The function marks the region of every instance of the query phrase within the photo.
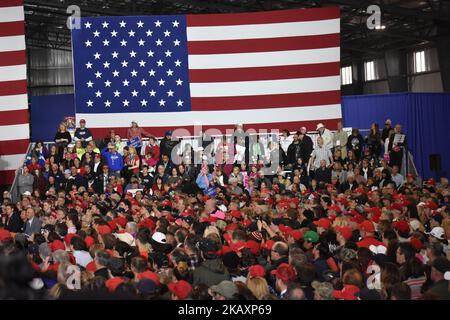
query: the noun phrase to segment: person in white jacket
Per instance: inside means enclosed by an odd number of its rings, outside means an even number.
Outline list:
[[[318,131],[323,140],[323,146],[331,150],[333,147],[333,136],[332,132],[325,127],[323,123],[319,123],[317,126],[316,130]]]

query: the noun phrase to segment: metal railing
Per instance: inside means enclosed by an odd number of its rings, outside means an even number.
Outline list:
[[[413,155],[405,149],[403,149],[404,155],[402,159],[402,168],[400,173],[404,176],[409,173],[414,174],[417,178],[417,182],[420,186],[422,179],[419,175],[415,164]],[[198,148],[198,141],[199,136],[185,136],[180,138],[180,149],[183,150],[186,144],[190,144],[195,150]],[[17,183],[19,170],[19,167],[16,171],[14,180],[10,191],[12,200],[14,203],[20,200],[20,196]],[[224,136],[229,137],[232,135],[211,135],[214,142],[214,150],[220,142],[219,138]],[[25,165],[27,158],[31,156],[31,150],[33,150],[35,143],[33,142],[29,144],[25,158],[23,162]],[[315,148],[318,134],[317,130],[306,133],[312,138]],[[145,149],[149,142],[147,138],[143,138],[142,143],[141,154],[144,155]],[[359,129],[361,135],[365,136],[370,133],[370,129]],[[56,142],[50,141],[52,142],[44,142],[44,145],[49,151],[50,147]],[[129,139],[122,139],[122,142],[127,142]],[[158,144],[162,137],[157,137]],[[104,139],[96,139],[96,143],[100,141]],[[262,135],[270,135],[270,131],[269,133]],[[261,142],[264,142],[264,138],[262,138]],[[295,132],[291,132],[293,135]],[[254,133],[249,135],[255,135]]]
[[[15,203],[19,201],[21,199],[20,196],[18,189],[18,179],[20,168],[17,168],[15,172],[15,176],[10,190],[11,200]],[[29,143],[24,161],[25,164],[26,158],[29,154],[30,154],[33,147],[34,147],[34,143]]]

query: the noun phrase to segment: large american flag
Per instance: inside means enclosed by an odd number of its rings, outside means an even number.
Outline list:
[[[313,131],[319,121],[333,129],[341,117],[340,92],[340,15],[338,7],[315,9],[304,9],[253,13],[193,15],[113,17],[86,17],[81,19],[80,28],[72,31],[75,84],[76,117],[85,119],[95,135],[106,135],[111,128],[123,134],[133,119],[159,137],[168,129],[186,128],[192,132],[194,124],[202,124],[204,129],[213,127],[220,129],[229,128],[239,123],[245,124],[245,128],[298,130],[302,125]]]
[[[7,185],[12,183],[16,169],[23,163],[25,155],[29,142],[29,126],[27,92],[26,59],[24,28],[24,13],[23,0],[1,0],[0,3],[0,185]]]

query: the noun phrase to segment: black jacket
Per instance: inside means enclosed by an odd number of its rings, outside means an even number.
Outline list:
[[[302,146],[301,157],[303,161],[303,163],[308,163],[310,157],[314,147],[313,141],[312,140],[310,136],[304,135],[301,141]]]
[[[315,175],[314,177],[318,184],[319,183],[325,183],[327,184],[331,182],[331,169],[329,168],[321,169],[323,168],[319,168],[315,171]]]
[[[205,284],[209,287],[213,285],[216,285],[225,280],[230,280],[231,278],[228,272],[221,259],[217,258],[218,259],[214,259],[206,260],[198,267],[194,270],[193,275],[193,285],[195,286],[201,283]]]
[[[172,150],[179,142],[180,141],[172,141],[172,139],[169,139],[163,138],[160,143],[160,158],[165,154],[169,156],[170,159]]]
[[[23,222],[20,217],[20,216],[17,212],[13,212],[13,213],[9,219],[7,217],[5,228],[9,231],[15,233],[22,232],[23,228]]]
[[[300,142],[296,143],[295,144],[294,142],[289,145],[287,153],[287,163],[290,164],[295,165],[293,164],[297,163],[297,159],[302,158],[302,146]]]

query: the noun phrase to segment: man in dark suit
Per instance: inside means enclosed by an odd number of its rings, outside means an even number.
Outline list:
[[[34,209],[30,207],[26,210],[26,214],[27,220],[25,224],[25,229],[24,233],[29,236],[36,233],[40,233],[41,231],[41,227],[42,223],[40,219],[36,217],[35,218],[35,213]]]
[[[101,194],[105,192],[106,188],[106,187],[109,183],[110,177],[109,169],[108,165],[103,165],[102,167],[102,171],[97,177],[97,178],[94,183],[94,188],[95,192]]]
[[[5,206],[6,216],[5,227],[8,231],[16,233],[21,232],[22,232],[23,228],[23,222],[20,217],[18,213],[14,211],[14,207],[12,204],[8,204]]]
[[[102,173],[103,169],[102,171],[103,164],[104,164],[102,160],[102,156],[100,154],[96,154],[94,158],[94,163],[92,168],[92,172],[93,172],[98,176]]]

